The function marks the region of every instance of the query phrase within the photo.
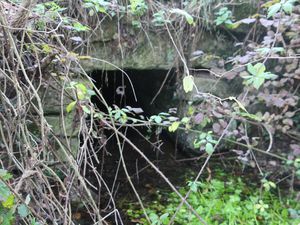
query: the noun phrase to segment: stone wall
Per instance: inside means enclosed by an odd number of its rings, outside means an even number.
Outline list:
[[[118,32],[118,25],[116,21],[112,20],[105,20],[93,33],[91,37],[88,55],[95,59],[87,60],[83,60],[82,64],[87,71],[100,70],[117,70],[117,67],[124,69],[138,69],[142,70],[153,69],[170,69],[174,67],[183,65],[180,59],[178,52],[182,55],[190,66],[210,68],[217,65],[218,60],[222,54],[230,54],[233,50],[232,46],[233,44],[228,38],[215,32],[202,30],[195,34],[190,33],[182,34],[180,43],[178,40],[178,34],[172,33],[171,37],[166,30],[146,30],[135,28],[129,24],[123,29],[124,31]],[[195,57],[195,53],[199,53],[198,57]]]

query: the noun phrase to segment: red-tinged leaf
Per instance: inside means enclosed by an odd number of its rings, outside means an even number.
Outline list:
[[[273,25],[274,23],[274,21],[265,19],[263,18],[262,18],[259,20],[261,24],[265,27],[269,27]]]
[[[296,156],[299,156],[300,154],[300,145],[294,144],[290,144],[290,148],[293,150],[293,154]]]
[[[219,134],[221,130],[221,127],[219,123],[214,123],[213,125],[213,129],[214,133]]]
[[[195,123],[195,124],[199,124],[203,122],[202,121],[204,120],[204,114],[200,113],[198,113],[193,119]]]
[[[256,21],[256,19],[252,18],[246,18],[239,21],[245,24],[250,24]]]
[[[293,125],[293,120],[291,119],[285,119],[281,122],[283,122],[283,124],[288,125],[292,127]]]

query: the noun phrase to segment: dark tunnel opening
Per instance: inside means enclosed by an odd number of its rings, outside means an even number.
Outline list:
[[[112,107],[114,104],[120,108],[127,106],[138,108],[142,108],[145,114],[146,115],[155,114],[167,109],[166,106],[171,103],[176,87],[176,79],[177,73],[175,69],[167,70],[162,70],[158,69],[152,70],[140,70],[126,69],[123,71],[118,70],[114,71],[95,71],[91,73],[91,77],[93,80],[95,85],[100,91],[108,105]],[[107,110],[98,98],[93,98],[92,101],[103,111]]]

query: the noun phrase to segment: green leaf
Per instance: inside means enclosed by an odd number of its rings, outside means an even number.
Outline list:
[[[164,214],[160,216],[160,220],[163,224],[167,224],[169,221],[168,216],[169,218],[169,213],[164,213]]]
[[[90,9],[88,14],[90,14],[88,15],[92,17],[95,13],[96,12],[92,9]]]
[[[200,140],[205,139],[207,135],[207,133],[201,133],[199,137]]]
[[[41,225],[39,222],[38,223],[34,217],[31,221],[31,225]]]
[[[275,4],[270,7],[269,6],[267,18],[274,16],[280,9],[281,7],[281,3],[277,3]]]
[[[117,121],[121,116],[121,112],[119,111],[117,111],[114,116],[114,119]]]
[[[190,188],[192,192],[197,192],[198,188],[198,184],[195,182],[189,182],[188,185]]]
[[[201,147],[201,144],[199,140],[198,142],[197,138],[195,141],[194,139],[193,145],[195,149],[197,149]]]
[[[18,209],[18,214],[19,214],[21,218],[24,218],[29,215],[29,211],[27,206],[23,204],[19,205],[17,209]]]
[[[12,175],[11,174],[6,171],[8,170],[0,169],[0,177],[5,181],[10,180],[8,179],[12,178]]]
[[[159,124],[162,122],[162,118],[159,116],[155,116],[154,119],[155,122]]]
[[[187,19],[188,24],[193,25],[194,23],[193,17],[191,15],[187,14],[186,17],[186,21]]]
[[[273,182],[269,181],[269,183],[270,187],[275,188],[276,188],[276,184]]]
[[[264,64],[262,63],[257,63],[254,67],[256,71],[256,74],[254,75],[258,75],[256,76],[263,74],[265,72],[266,68]]]
[[[184,10],[176,8],[177,9],[173,9],[169,12],[184,16],[188,24],[193,25],[195,24],[194,21],[193,17],[187,12]]]
[[[89,27],[85,26],[78,22],[75,22],[72,27],[75,31],[79,32],[86,31],[90,29]]]
[[[181,121],[183,124],[187,124],[190,120],[191,119],[187,117],[183,117],[181,120]]]
[[[247,67],[248,72],[253,75],[256,75],[257,71],[256,70],[252,64],[248,64]]]
[[[252,76],[242,76],[242,78],[246,80],[243,82],[247,85],[252,85],[257,89],[259,89],[261,85],[265,82],[265,79],[276,79],[277,77],[278,76],[269,72],[265,72],[266,70],[266,68],[264,64],[262,63],[257,63],[256,65],[248,64],[247,67],[248,72],[251,73]]]
[[[95,91],[88,89],[87,92],[88,95],[91,96],[95,96],[96,95]]]
[[[212,144],[211,143],[207,143],[205,146],[205,151],[210,155],[214,152],[214,148]]]
[[[94,118],[103,119],[103,117],[104,117],[102,113],[95,113],[94,116]]]
[[[262,84],[263,84],[265,80],[264,77],[254,77],[253,80],[253,84],[254,88],[259,89]]]
[[[11,225],[15,223],[13,223],[14,217],[14,209],[13,211],[12,209],[7,212],[9,213],[6,213],[2,219],[4,220],[2,222],[1,220],[1,225]]]
[[[162,121],[162,117],[161,117],[157,115],[154,115],[150,117],[150,121],[155,121],[155,123],[160,124]]]
[[[3,207],[6,208],[10,209],[11,208],[14,206],[14,195],[10,194],[6,200],[7,201],[2,202]]]
[[[215,21],[215,22],[217,26],[223,23],[224,22],[221,18],[217,18]]]
[[[170,116],[170,114],[168,113],[163,112],[159,113],[159,116]]]
[[[0,201],[6,201],[7,199],[10,195],[11,194],[9,189],[5,183],[0,180]]]
[[[232,29],[236,28],[240,25],[239,22],[235,23],[233,23],[232,18],[232,13],[227,7],[223,7],[214,15],[217,15],[217,17],[214,22],[215,22],[217,26],[222,24],[224,23],[226,27]]]
[[[75,85],[78,99],[80,100],[84,100],[88,91],[87,87],[83,84],[81,83],[79,83]]]
[[[82,108],[85,113],[90,114],[91,114],[91,110],[86,106],[83,105]]]
[[[169,125],[169,129],[168,127],[169,132],[175,132],[178,128],[180,124],[180,122],[176,121],[172,123],[170,127]]]
[[[189,76],[185,76],[183,80],[183,87],[185,92],[187,93],[192,91],[193,89],[194,81],[194,77],[191,75],[187,75]]]
[[[293,8],[293,4],[288,2],[284,3],[282,7],[284,11],[284,12],[289,14],[292,13]]]
[[[267,73],[264,73],[264,78],[267,79],[276,79],[278,76],[269,72],[265,72]]]
[[[151,213],[149,216],[150,219],[152,223],[153,225],[153,223],[157,223],[159,219],[158,215],[154,213]]]
[[[229,22],[225,22],[225,26],[230,29],[237,29],[242,23],[241,22],[237,22],[233,23],[231,21]]]
[[[262,47],[264,48],[259,48],[254,51],[258,52],[263,55],[266,55],[270,53],[281,53],[285,51],[286,50],[282,47],[275,47],[271,48],[267,47]]]
[[[67,107],[66,108],[67,113],[70,113],[74,108],[77,102],[76,101],[72,101],[74,102],[69,103]]]

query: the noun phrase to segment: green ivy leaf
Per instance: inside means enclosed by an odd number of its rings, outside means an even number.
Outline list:
[[[74,102],[69,103],[67,107],[66,108],[67,113],[70,113],[74,108],[77,102],[76,101],[72,101]]]
[[[191,75],[187,75],[189,76],[185,76],[183,80],[183,87],[185,92],[187,93],[192,91],[193,90],[194,80],[193,76]]]

